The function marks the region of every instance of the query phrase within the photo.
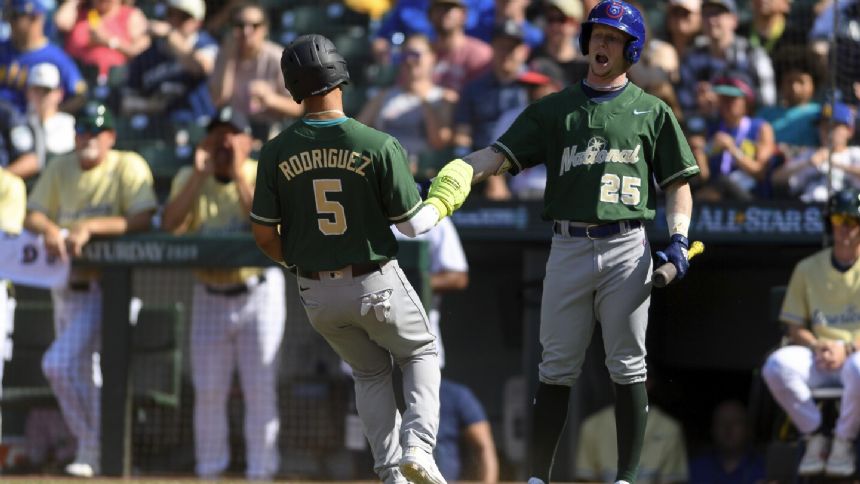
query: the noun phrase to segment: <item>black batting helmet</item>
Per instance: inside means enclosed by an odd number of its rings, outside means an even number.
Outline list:
[[[281,65],[286,87],[290,92],[295,101],[300,102],[307,97],[322,94],[342,84],[348,83],[350,78],[345,59],[338,53],[333,42],[324,36],[316,34],[299,36],[284,49],[281,60]]]

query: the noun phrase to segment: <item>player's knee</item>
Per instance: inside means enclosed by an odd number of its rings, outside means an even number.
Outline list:
[[[353,365],[352,367],[354,380],[370,381],[390,378],[393,368],[393,364],[389,361],[385,362],[381,361],[376,364],[368,365]]]
[[[787,366],[784,361],[784,357],[777,352],[775,352],[768,357],[762,368],[762,376],[766,383],[771,387],[776,383],[783,380],[783,376],[786,370]]]
[[[69,358],[64,358],[61,352],[55,351],[51,347],[44,355],[42,359],[42,369],[43,373],[48,380],[53,381],[68,379],[71,375],[72,362],[67,360]]]
[[[847,391],[860,392],[860,354],[854,354],[846,358],[841,374],[843,383]]]

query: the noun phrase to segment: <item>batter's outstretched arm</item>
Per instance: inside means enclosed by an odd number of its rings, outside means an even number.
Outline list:
[[[473,169],[472,184],[478,183],[488,178],[493,175],[506,171],[501,169],[506,163],[506,158],[502,152],[494,147],[488,147],[471,153],[463,158]]]
[[[429,189],[426,204],[435,208],[439,213],[439,220],[450,215],[460,207],[466,200],[473,184],[480,182],[492,175],[504,172],[508,166],[504,155],[494,147],[488,147],[470,154],[461,159],[452,160],[441,169],[438,175],[433,181]]]

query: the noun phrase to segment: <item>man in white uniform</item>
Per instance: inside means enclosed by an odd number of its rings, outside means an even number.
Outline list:
[[[279,427],[276,388],[279,351],[285,323],[285,284],[281,268],[246,267],[235,269],[202,269],[195,271],[197,281],[194,288],[191,330],[191,370],[195,391],[194,418],[196,473],[203,478],[215,478],[227,469],[229,462],[227,406],[234,368],[238,369],[245,405],[246,476],[250,479],[271,479],[279,467],[278,439]],[[217,234],[250,232],[249,216],[258,162],[249,158],[252,140],[250,124],[243,114],[225,106],[209,125],[206,136],[195,152],[195,165],[180,170],[174,179],[162,223],[163,229],[177,233]]]

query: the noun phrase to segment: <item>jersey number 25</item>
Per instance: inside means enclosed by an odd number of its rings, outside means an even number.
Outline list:
[[[337,179],[314,179],[313,183],[315,202],[317,213],[321,216],[318,220],[318,226],[320,231],[325,235],[343,235],[347,229],[347,224],[343,205],[340,202],[328,200],[327,195],[330,191],[337,193],[342,192],[342,187],[341,180]]]
[[[619,177],[618,175],[607,173],[602,176],[599,201],[609,203],[619,203],[619,199],[622,204],[634,206],[639,204],[640,200],[640,193],[641,179],[638,177],[627,176]]]

